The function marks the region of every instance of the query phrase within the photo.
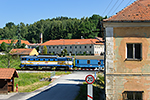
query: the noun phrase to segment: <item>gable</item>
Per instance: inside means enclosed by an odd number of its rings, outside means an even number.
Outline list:
[[[18,77],[18,75],[16,71],[16,69],[12,68],[0,68],[0,79],[11,79],[13,77]]]

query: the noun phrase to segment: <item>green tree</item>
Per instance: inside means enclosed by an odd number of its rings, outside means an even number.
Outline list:
[[[8,45],[4,42],[2,42],[1,46],[1,50],[4,51],[6,50],[6,45]]]
[[[11,54],[9,54],[14,52],[10,52],[14,47],[14,41],[13,39],[9,45],[6,45],[6,48],[4,52],[5,53],[4,58],[6,59],[3,59],[0,61],[4,68],[10,68],[15,66],[16,65],[13,61],[13,58]],[[16,59],[17,59],[17,58],[16,57]]]
[[[44,45],[43,50],[43,54],[47,54],[47,49],[46,45]]]
[[[67,55],[67,50],[65,49],[64,48],[61,52],[61,56],[63,56]]]
[[[22,38],[22,39],[26,39],[25,38],[28,33],[28,28],[22,21],[19,26],[20,26],[20,34]]]
[[[38,47],[37,45],[36,50],[39,51],[39,46]]]
[[[80,19],[74,18],[63,17],[63,16],[50,19],[47,19],[43,20],[43,19],[32,24],[26,24],[26,25],[23,23],[22,22],[19,24],[20,34],[22,38],[23,39],[27,40],[32,43],[39,43],[40,38],[39,35],[41,33],[43,33],[43,42],[50,40],[59,39],[63,38],[64,39],[78,39],[82,36],[85,38],[93,38],[97,36],[103,36],[99,33],[101,32],[93,32],[93,30],[100,30],[100,22],[103,19],[107,18],[107,16],[103,17],[99,15],[93,14],[92,16],[88,18],[89,17],[84,17]],[[0,29],[0,38],[8,39],[17,38],[16,34],[17,28],[18,25],[16,25],[12,22],[8,22],[4,28],[2,29]]]
[[[26,44],[24,42],[21,46],[21,48],[25,48]]]
[[[16,25],[12,22],[8,22],[7,24],[6,22],[6,27],[10,28],[8,29],[12,28],[12,26]]]

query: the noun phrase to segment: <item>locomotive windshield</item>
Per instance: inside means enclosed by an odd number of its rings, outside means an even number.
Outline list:
[[[22,58],[21,60],[26,60],[26,58]]]
[[[72,59],[71,58],[67,58],[67,61],[72,61]]]

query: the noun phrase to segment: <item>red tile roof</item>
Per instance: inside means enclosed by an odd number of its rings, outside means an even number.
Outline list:
[[[0,68],[0,79],[11,79],[13,77],[17,77],[18,78],[19,77],[16,71],[16,69],[12,68]]]
[[[10,52],[10,54],[17,55],[15,54],[24,55],[29,55],[33,49],[12,49]]]
[[[97,43],[102,44],[104,43],[98,43],[100,42],[96,39],[62,39],[58,40],[50,40],[40,45],[76,45],[89,44],[99,44]]]
[[[119,12],[115,15],[107,19],[102,20],[106,22],[109,21],[150,21],[150,0],[138,0],[136,1],[122,10],[122,11]]]
[[[4,43],[10,44],[11,42],[11,40],[0,40],[0,44],[2,44],[2,42],[6,42]],[[21,44],[25,43],[27,45],[31,44],[26,40],[21,40]],[[14,40],[14,43],[17,43],[18,40]]]

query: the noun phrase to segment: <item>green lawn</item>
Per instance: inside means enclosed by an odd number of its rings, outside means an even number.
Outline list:
[[[43,78],[50,78],[51,73],[49,72],[45,73],[19,73],[18,72],[19,78],[15,78],[15,87],[17,83],[18,85],[18,91],[21,92],[30,92],[35,90],[39,88],[47,85],[51,83],[52,82],[46,81],[39,81]],[[69,74],[72,72],[56,72],[56,75],[60,75]]]

